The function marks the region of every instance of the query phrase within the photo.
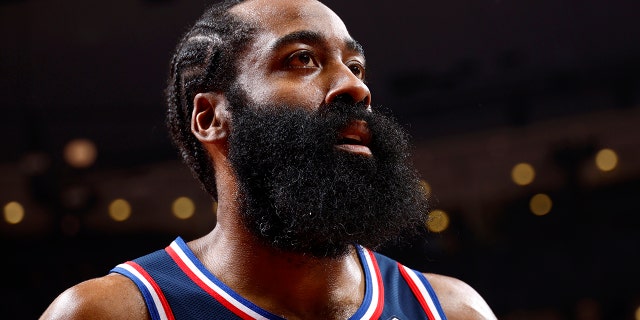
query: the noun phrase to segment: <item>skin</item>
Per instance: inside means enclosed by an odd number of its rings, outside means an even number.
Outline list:
[[[191,131],[203,144],[213,159],[218,191],[218,221],[214,229],[206,236],[188,243],[196,255],[212,273],[238,293],[262,308],[289,319],[346,319],[358,309],[364,297],[364,276],[355,251],[339,259],[320,259],[279,251],[259,243],[241,222],[239,209],[235,200],[238,193],[238,183],[228,159],[228,135],[233,126],[224,92],[203,92],[195,96]],[[240,17],[257,23],[260,28],[256,38],[240,61],[238,83],[248,93],[251,100],[270,103],[278,101],[302,106],[314,110],[342,95],[348,95],[355,101],[364,101],[367,106],[371,104],[371,93],[363,81],[365,58],[357,48],[340,18],[324,5],[313,0],[253,0],[234,7],[231,12]],[[144,300],[134,283],[117,273],[81,283],[63,292],[42,315],[41,319],[149,319]],[[448,319],[496,319],[488,305],[475,290],[460,280],[436,274],[426,274],[440,300]],[[362,154],[362,150],[351,150],[347,148],[342,151]]]

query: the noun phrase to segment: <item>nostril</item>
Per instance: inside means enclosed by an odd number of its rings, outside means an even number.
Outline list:
[[[347,93],[343,93],[336,96],[328,103],[339,103],[351,105],[360,105],[364,106],[368,108],[369,106],[369,101],[368,96],[363,99],[360,101],[356,101],[356,100],[352,95]]]
[[[333,100],[333,102],[343,103],[348,104],[353,104],[357,102],[355,100],[350,94],[344,93],[336,96]]]

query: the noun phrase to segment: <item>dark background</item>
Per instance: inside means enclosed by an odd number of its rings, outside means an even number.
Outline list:
[[[432,189],[434,206],[449,212],[451,226],[443,233],[430,233],[408,244],[389,246],[384,252],[417,269],[456,276],[468,282],[483,295],[500,319],[637,319],[640,306],[640,205],[638,201],[640,190],[640,1],[553,0],[351,1],[326,1],[344,20],[353,36],[365,46],[374,105],[389,108],[413,135],[416,165]],[[18,200],[25,209],[25,219],[15,226],[0,220],[4,272],[0,281],[0,314],[7,319],[36,319],[56,295],[72,284],[107,273],[114,265],[167,245],[178,234],[189,240],[205,234],[216,224],[211,202],[179,161],[164,128],[163,89],[171,52],[180,36],[207,6],[205,1],[154,0],[70,1],[13,0],[0,2],[0,138],[0,205]],[[95,164],[80,170],[67,165],[62,158],[64,145],[77,137],[93,140],[99,153]],[[190,196],[197,205],[192,219],[178,220],[170,214],[171,201],[180,196]],[[114,198],[126,198],[134,210],[130,219],[119,223],[108,219],[107,206]],[[522,188],[509,179],[513,165],[527,161],[537,170],[534,182]],[[619,155],[619,164],[611,173],[596,170],[592,157],[602,148],[611,148]],[[529,212],[529,200],[536,193],[547,193],[554,202],[550,214],[539,217]]]

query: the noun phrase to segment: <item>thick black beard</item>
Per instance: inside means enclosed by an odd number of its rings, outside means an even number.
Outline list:
[[[337,102],[312,112],[297,106],[265,106],[235,105],[232,110],[233,119],[229,143],[229,157],[238,177],[243,220],[248,229],[264,244],[284,251],[305,254],[320,258],[336,258],[346,255],[355,243],[374,249],[401,236],[411,236],[422,229],[427,218],[428,202],[417,173],[409,164],[407,135],[396,122],[385,116],[367,111],[362,105]],[[355,119],[366,121],[373,138],[369,146],[373,157],[349,153],[335,148],[338,143],[338,133]],[[247,100],[235,97],[236,103]]]

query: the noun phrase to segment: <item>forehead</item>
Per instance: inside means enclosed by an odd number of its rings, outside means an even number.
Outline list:
[[[231,12],[251,23],[258,28],[255,45],[266,46],[284,36],[300,31],[310,31],[322,35],[325,39],[347,42],[353,41],[341,19],[331,10],[323,4],[314,0],[251,0],[242,3],[232,8]]]

